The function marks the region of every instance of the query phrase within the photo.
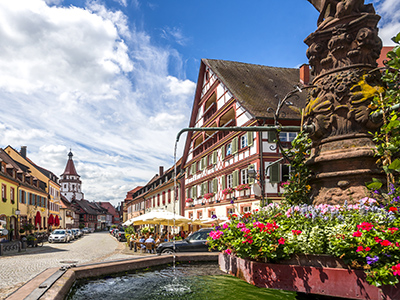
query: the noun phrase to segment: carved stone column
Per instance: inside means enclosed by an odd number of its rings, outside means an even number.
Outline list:
[[[380,18],[374,11],[372,5],[364,5],[363,1],[341,0],[322,1],[312,0],[312,4],[321,12],[318,29],[304,40],[309,47],[307,53],[312,70],[314,88],[310,92],[305,111],[306,124],[314,126],[311,135],[313,142],[312,153],[306,164],[313,170],[313,176],[311,180],[313,203],[317,204],[321,203],[338,204],[346,201],[358,200],[366,195],[365,183],[370,181],[374,178],[383,178],[381,172],[377,169],[373,152],[374,144],[370,133],[380,127],[369,119],[370,110],[369,105],[375,95],[383,91],[380,80],[380,74],[376,67],[376,61],[379,56],[382,46],[378,33],[377,24]]]

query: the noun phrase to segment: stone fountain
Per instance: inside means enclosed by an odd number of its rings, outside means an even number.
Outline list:
[[[384,182],[384,176],[377,167],[373,149],[374,145],[370,132],[377,130],[381,124],[372,122],[369,116],[371,111],[370,104],[372,98],[380,93],[384,92],[380,79],[381,76],[376,63],[383,45],[378,35],[377,24],[380,18],[375,12],[372,4],[365,5],[363,0],[308,0],[320,13],[317,30],[308,36],[304,41],[308,45],[307,54],[311,68],[311,73],[314,77],[305,110],[305,123],[311,129],[310,136],[313,142],[311,156],[306,163],[313,172],[311,184],[312,188],[312,199],[314,204],[326,203],[331,204],[340,204],[346,201],[355,201],[366,196],[365,182],[371,182],[373,178],[379,178]]]

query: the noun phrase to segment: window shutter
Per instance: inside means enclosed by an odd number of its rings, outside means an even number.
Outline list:
[[[192,198],[197,198],[197,186],[193,186],[192,189]]]
[[[22,203],[22,192],[23,191],[19,190],[19,202]]]
[[[201,172],[204,168],[204,158],[201,158],[200,161],[200,170]]]
[[[252,146],[253,144],[253,132],[249,132],[251,131],[247,132],[247,136],[248,146]]]
[[[249,177],[251,176],[248,176],[248,180],[249,184],[254,184],[255,180],[256,179]],[[249,164],[248,169],[254,169],[254,165],[252,165],[254,164],[250,165]]]
[[[280,164],[275,164],[270,167],[270,173],[269,175],[271,184],[272,183],[276,183],[280,181]]]
[[[216,178],[214,178],[213,181],[213,192],[216,193],[218,188],[218,182]]]
[[[223,175],[221,176],[222,186],[223,191],[226,187],[226,184],[225,175]]]
[[[276,131],[268,131],[268,141],[269,143],[273,143],[277,138]]]
[[[225,148],[224,144],[221,148],[221,159],[224,160],[225,158]]]
[[[212,163],[213,164],[215,165],[217,162],[217,151],[216,149],[213,153],[212,160],[213,158]]]
[[[235,137],[232,141],[232,154],[236,154],[238,151],[238,137]]]
[[[208,182],[204,182],[203,185],[204,185],[203,189],[203,193],[205,194],[208,193]]]
[[[233,186],[234,188],[238,186],[239,172],[240,171],[236,170],[234,171],[233,172]]]
[[[186,198],[190,198],[190,190],[189,187],[186,191]]]

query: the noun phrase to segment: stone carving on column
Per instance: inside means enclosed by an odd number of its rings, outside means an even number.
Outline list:
[[[380,18],[375,12],[372,4],[364,5],[364,0],[308,0],[320,13],[317,30],[305,39],[305,43],[309,46],[307,53],[311,67],[311,73],[314,77],[313,87],[310,92],[305,110],[306,125],[312,125],[313,131],[310,136],[313,141],[312,154],[307,163],[313,171],[312,186],[313,202],[335,204],[362,198],[366,196],[365,183],[371,181],[373,177],[381,179],[382,175],[376,166],[373,150],[374,146],[370,133],[379,128],[380,124],[373,123],[369,117],[371,110],[369,106],[372,98],[383,90],[376,61],[379,57],[382,46],[378,33],[377,24]]]

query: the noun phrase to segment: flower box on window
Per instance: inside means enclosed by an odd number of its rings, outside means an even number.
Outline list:
[[[250,185],[248,184],[242,184],[236,187],[236,191],[241,191],[245,190],[250,189]]]
[[[188,198],[184,201],[187,203],[192,203],[193,201],[193,199],[192,198]]]
[[[207,200],[213,197],[214,195],[214,193],[207,193],[202,197]]]
[[[221,192],[225,195],[232,194],[230,193],[234,192],[234,189],[232,188],[227,188],[225,189]]]

